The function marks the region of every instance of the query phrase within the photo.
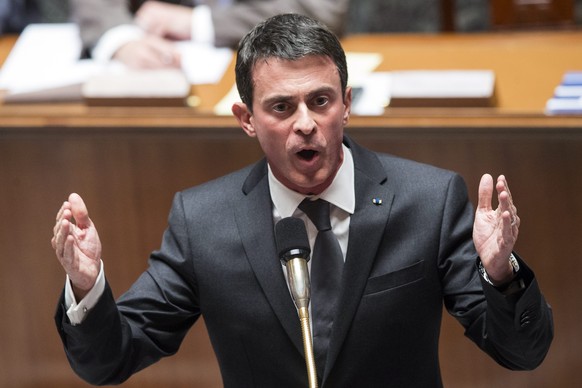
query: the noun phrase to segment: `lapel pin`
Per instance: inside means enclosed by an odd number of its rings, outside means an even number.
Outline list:
[[[373,198],[372,201],[372,203],[378,206],[382,205],[383,202],[381,198]]]

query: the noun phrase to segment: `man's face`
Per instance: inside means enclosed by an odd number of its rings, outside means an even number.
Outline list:
[[[328,187],[332,181],[343,160],[342,143],[344,127],[347,123],[351,105],[351,89],[347,88],[345,99],[342,95],[340,79],[336,66],[329,57],[317,56],[308,56],[299,60],[290,61],[273,58],[256,63],[253,73],[254,87],[252,114],[244,103],[238,103],[233,106],[233,112],[248,135],[257,138],[277,179],[291,189],[304,194],[318,194]]]

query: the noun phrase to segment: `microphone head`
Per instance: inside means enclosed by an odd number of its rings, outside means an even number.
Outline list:
[[[275,226],[275,235],[278,254],[280,259],[285,262],[293,258],[301,257],[309,261],[310,247],[304,220],[294,217],[288,217],[279,221]]]

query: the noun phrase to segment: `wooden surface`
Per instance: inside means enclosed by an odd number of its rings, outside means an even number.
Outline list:
[[[356,127],[411,127],[426,126],[467,127],[471,126],[496,127],[520,126],[527,127],[581,127],[582,116],[547,117],[544,113],[544,107],[564,73],[571,70],[582,70],[582,31],[554,31],[550,32],[517,32],[472,34],[376,35],[356,35],[343,40],[346,51],[377,52],[382,53],[383,61],[376,70],[383,71],[414,69],[489,69],[495,71],[497,107],[493,108],[480,108],[387,109],[383,116],[352,116],[351,123]],[[172,108],[116,107],[89,107],[82,103],[40,104],[20,104],[0,105],[0,126],[5,128],[58,126],[75,128],[86,127],[195,127],[199,128],[237,126],[231,117],[218,117],[213,114],[213,108],[234,84],[234,64],[232,62],[223,79],[217,85],[198,85],[192,88],[200,103],[195,107]],[[1,38],[0,43],[0,57],[5,56],[14,42],[14,38]]]
[[[570,70],[582,69],[582,51],[579,46],[582,39],[582,31],[554,31],[550,32],[518,32],[475,34],[403,35],[392,35],[360,36],[344,39],[345,50],[377,51],[383,54],[384,60],[377,70],[382,71],[420,69],[477,69],[494,70],[497,82],[496,87],[498,108],[490,111],[490,115],[503,114],[522,114],[541,115],[548,98],[552,96],[554,88],[560,83],[563,73]]]
[[[262,154],[256,144],[235,129],[188,130],[170,128],[157,130],[127,129],[91,129],[80,131],[66,129],[30,130],[0,132],[0,214],[3,221],[0,225],[0,293],[3,318],[0,322],[2,337],[0,387],[84,387],[68,366],[52,320],[56,300],[63,285],[64,275],[51,250],[49,242],[56,211],[69,192],[77,191],[85,198],[104,244],[105,267],[116,296],[125,290],[145,267],[149,251],[158,248],[173,193],[178,190],[208,180],[256,160]],[[540,285],[555,310],[556,338],[546,362],[537,371],[512,373],[496,365],[464,338],[459,325],[447,316],[444,321],[441,343],[441,361],[446,387],[486,387],[506,385],[520,388],[573,387],[577,381],[582,362],[580,355],[582,308],[582,262],[580,253],[582,206],[579,195],[582,190],[582,131],[554,128],[531,130],[510,128],[500,129],[452,128],[353,129],[349,131],[356,140],[369,147],[459,171],[466,180],[474,201],[479,177],[484,172],[507,174],[522,220],[518,250],[536,271]],[[203,325],[196,325],[178,354],[136,375],[124,387],[221,387],[219,373]]]
[[[221,175],[257,160],[262,154],[254,140],[246,137],[231,117],[220,117],[186,108],[146,109],[98,108],[64,105],[0,106],[0,306],[1,312],[0,387],[86,387],[69,368],[51,317],[65,277],[49,245],[56,211],[68,194],[74,190],[84,196],[103,241],[105,267],[116,296],[128,288],[145,267],[148,254],[159,246],[174,192]],[[446,388],[472,388],[506,386],[514,388],[577,387],[582,363],[582,331],[582,261],[579,242],[582,238],[582,173],[582,127],[580,117],[546,118],[540,111],[563,71],[582,66],[579,51],[572,53],[575,36],[531,35],[521,39],[500,35],[474,36],[408,37],[374,37],[346,39],[346,46],[368,51],[374,47],[391,52],[390,61],[382,65],[382,70],[428,65],[439,68],[457,52],[459,66],[498,66],[500,107],[494,110],[393,111],[382,117],[353,117],[347,131],[358,141],[367,147],[459,171],[465,179],[474,202],[479,178],[483,172],[507,174],[522,220],[517,250],[534,269],[544,293],[554,309],[556,338],[544,365],[532,372],[509,372],[495,364],[464,337],[458,323],[445,316],[441,339],[441,365]],[[123,387],[221,387],[220,376],[203,324],[195,325],[177,354],[132,377]],[[548,58],[549,39],[562,57]],[[531,56],[525,58],[513,51],[526,47]]]

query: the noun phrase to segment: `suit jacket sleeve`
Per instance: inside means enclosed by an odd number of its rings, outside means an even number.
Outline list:
[[[161,249],[151,254],[148,268],[137,280],[127,292],[115,301],[108,282],[102,296],[80,325],[72,326],[68,320],[63,295],[60,300],[55,317],[57,328],[65,348],[65,352],[73,370],[87,382],[98,385],[122,383],[134,373],[154,363],[163,357],[175,354],[188,330],[200,315],[198,299],[195,293],[195,281],[191,260],[185,259],[187,240],[183,214],[179,200],[175,201],[170,217],[169,227],[164,234]]]
[[[491,285],[479,276],[487,301],[487,318],[484,331],[475,332],[475,327],[469,327],[467,334],[501,364],[510,369],[517,370],[531,370],[541,364],[546,355],[553,337],[553,321],[551,309],[541,293],[538,283],[532,270],[520,259],[520,275],[527,286],[525,290],[517,294],[505,296]],[[488,341],[489,336],[497,340],[494,344]]]
[[[553,323],[551,309],[541,292],[532,270],[520,259],[521,268],[520,273],[527,286],[525,290],[517,294],[506,296],[485,281],[477,269],[477,264],[458,266],[452,258],[457,254],[453,252],[440,262],[444,287],[444,299],[446,308],[466,329],[465,335],[474,342],[501,365],[512,370],[531,370],[538,366],[546,355],[553,337]],[[466,197],[464,185],[462,187],[452,188],[448,200],[445,222],[445,230],[449,237],[446,241],[456,245],[455,238],[469,234],[472,229],[468,228],[463,234],[456,225],[462,225],[460,207],[455,203],[460,203],[458,194]],[[443,250],[449,249],[448,243],[444,243]]]

